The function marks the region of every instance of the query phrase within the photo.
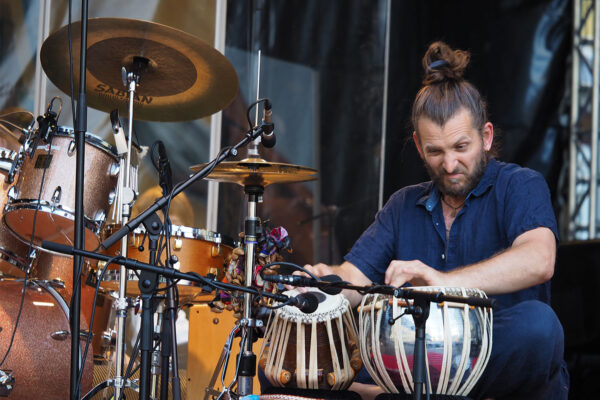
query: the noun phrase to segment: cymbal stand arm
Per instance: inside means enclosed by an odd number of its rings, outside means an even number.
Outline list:
[[[125,328],[127,313],[127,300],[126,296],[127,280],[127,269],[121,264],[119,278],[119,296],[116,302],[117,314],[116,312],[117,326],[116,351],[115,363],[114,398],[119,400],[125,384],[123,375],[125,347]],[[131,188],[131,159],[133,123],[133,103],[135,96],[136,87],[139,81],[139,76],[131,72],[126,74],[123,67],[122,72],[124,79],[123,84],[128,87],[129,99],[129,106],[128,123],[129,135],[125,166],[125,171],[120,171],[125,173],[125,179],[120,181],[124,183],[120,190],[122,207],[121,220],[121,226],[126,225],[129,220],[131,209],[135,199],[135,194]],[[127,258],[128,250],[128,235],[121,237],[121,255]]]

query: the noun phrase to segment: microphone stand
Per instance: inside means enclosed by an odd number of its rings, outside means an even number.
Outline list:
[[[77,249],[83,249],[85,241],[84,222],[84,186],[85,164],[85,134],[87,130],[86,74],[88,14],[88,0],[82,0],[82,16],[80,52],[80,72],[79,93],[77,101],[77,115],[75,122],[76,168],[76,187],[74,227],[74,244]],[[80,358],[80,341],[81,281],[81,267],[83,259],[76,254],[73,258],[73,289],[70,314],[71,343],[70,374],[70,400],[76,400],[80,399],[79,374],[84,362]]]

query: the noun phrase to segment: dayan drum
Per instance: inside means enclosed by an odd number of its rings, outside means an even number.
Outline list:
[[[70,377],[70,358],[69,311],[66,303],[52,288],[28,284],[25,293],[22,312],[10,353],[2,366],[2,370],[12,370],[15,381],[12,391],[7,398],[24,400],[35,400],[40,399],[63,400],[68,398]],[[24,285],[22,281],[0,281],[0,354],[4,355],[9,346],[19,308]],[[93,364],[91,350],[85,360],[82,381],[82,393],[86,393],[91,389],[93,377]],[[83,352],[84,343],[82,339],[80,348]]]
[[[450,395],[467,395],[472,389],[485,369],[490,356],[492,344],[492,311],[486,308],[469,306],[465,304],[445,302],[441,304],[430,303],[430,313],[426,323],[426,372],[425,381],[431,388],[431,393]],[[391,393],[413,393],[413,365],[415,330],[413,318],[410,314],[401,315],[406,311],[407,301],[386,295],[371,294],[364,296],[359,312],[360,351],[366,368],[371,376],[380,387]],[[477,289],[434,287],[415,287],[414,290],[427,291],[440,291],[447,295],[487,297],[484,292]],[[391,325],[389,320],[399,318]]]
[[[26,243],[31,239],[35,212],[38,208],[35,225],[34,242],[38,247],[43,239],[69,245],[74,241],[74,211],[76,192],[76,151],[73,129],[65,127],[58,127],[57,132],[52,135],[51,146],[40,139],[38,147],[31,150],[34,157],[30,157],[29,152],[24,155],[18,178],[8,194],[9,200],[3,217],[7,226]],[[119,166],[117,156],[114,147],[91,133],[86,133],[85,154],[85,181],[84,200],[85,246],[86,250],[94,250],[99,244],[98,234],[111,204],[114,200],[116,183],[118,178]]]
[[[308,290],[319,298],[319,306],[314,313],[306,314],[294,307],[287,306],[274,310],[267,325],[264,341],[259,356],[259,364],[271,384],[275,386],[311,389],[343,390],[349,387],[362,365],[359,352],[356,327],[348,301],[343,295],[328,295],[316,290]],[[299,295],[295,289],[284,293],[289,296]]]
[[[220,280],[224,275],[224,268],[225,258],[232,252],[234,245],[233,240],[221,234],[201,229],[175,225],[171,225],[171,255],[177,257],[178,262],[173,266],[181,272],[194,272],[204,276],[212,272]],[[129,238],[128,257],[145,263],[149,262],[148,238],[144,227],[140,226],[131,233]],[[106,271],[101,285],[104,289],[118,291],[120,266],[116,264],[111,264]],[[201,288],[196,283],[182,280],[177,283],[180,297],[189,298],[193,297],[201,292]],[[133,271],[128,271],[127,294],[134,296],[139,295],[138,279]],[[121,245],[120,241],[107,250],[109,256],[114,256],[120,254]],[[119,228],[115,225],[106,228],[105,237],[109,236]],[[97,276],[105,264],[99,262]],[[164,261],[165,253],[161,253],[161,260]]]
[[[0,223],[0,276],[19,278],[25,277],[29,265],[27,261],[28,245],[22,242],[12,235],[5,224]],[[13,162],[19,153],[8,149],[0,148],[0,206],[3,208],[7,201],[7,194],[11,185],[5,181],[6,176],[10,170]],[[35,250],[30,250],[31,255],[30,260],[35,257]]]

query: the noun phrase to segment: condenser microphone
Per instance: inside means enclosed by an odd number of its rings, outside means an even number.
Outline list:
[[[276,143],[276,138],[274,132],[274,125],[272,121],[272,106],[269,100],[267,98],[264,102],[263,116],[262,125],[263,132],[261,136],[261,142],[265,148],[272,148]]]
[[[325,293],[332,295],[338,294],[342,291],[342,287],[328,286],[328,283],[332,283],[343,282],[342,278],[334,274],[321,277],[317,280],[312,278],[296,275],[282,275],[276,274],[274,275],[264,275],[263,278],[266,281],[300,287],[316,287]]]

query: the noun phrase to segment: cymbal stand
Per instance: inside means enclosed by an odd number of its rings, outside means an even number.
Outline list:
[[[123,84],[128,88],[129,103],[128,124],[129,137],[127,144],[127,151],[125,167],[125,178],[123,186],[120,191],[121,195],[122,209],[120,221],[122,227],[127,224],[135,198],[135,194],[131,187],[131,157],[133,134],[133,104],[137,85],[139,84],[140,74],[144,66],[138,63],[134,59],[134,67],[132,71],[127,72],[124,66],[122,69]],[[115,303],[117,310],[116,316],[117,322],[116,356],[115,358],[114,399],[119,400],[126,383],[123,376],[125,345],[125,327],[127,312],[127,300],[126,296],[127,280],[127,269],[121,264],[119,278],[119,296]],[[127,258],[128,250],[128,235],[124,235],[121,239],[121,255]]]
[[[262,320],[254,319],[252,311],[253,299],[252,293],[244,292],[243,313],[243,317],[240,323],[242,333],[242,337],[246,337],[246,343],[240,350],[241,354],[240,358],[238,376],[238,395],[243,396],[252,394],[253,388],[253,378],[256,374],[256,355],[252,352],[254,328],[262,326]],[[244,235],[245,253],[245,286],[248,287],[252,286],[253,275],[254,271],[256,246],[258,241],[258,235],[260,231],[260,219],[256,216],[257,204],[262,201],[262,196],[265,189],[261,186],[252,186],[248,185],[243,188],[247,196],[248,214],[245,223]]]

